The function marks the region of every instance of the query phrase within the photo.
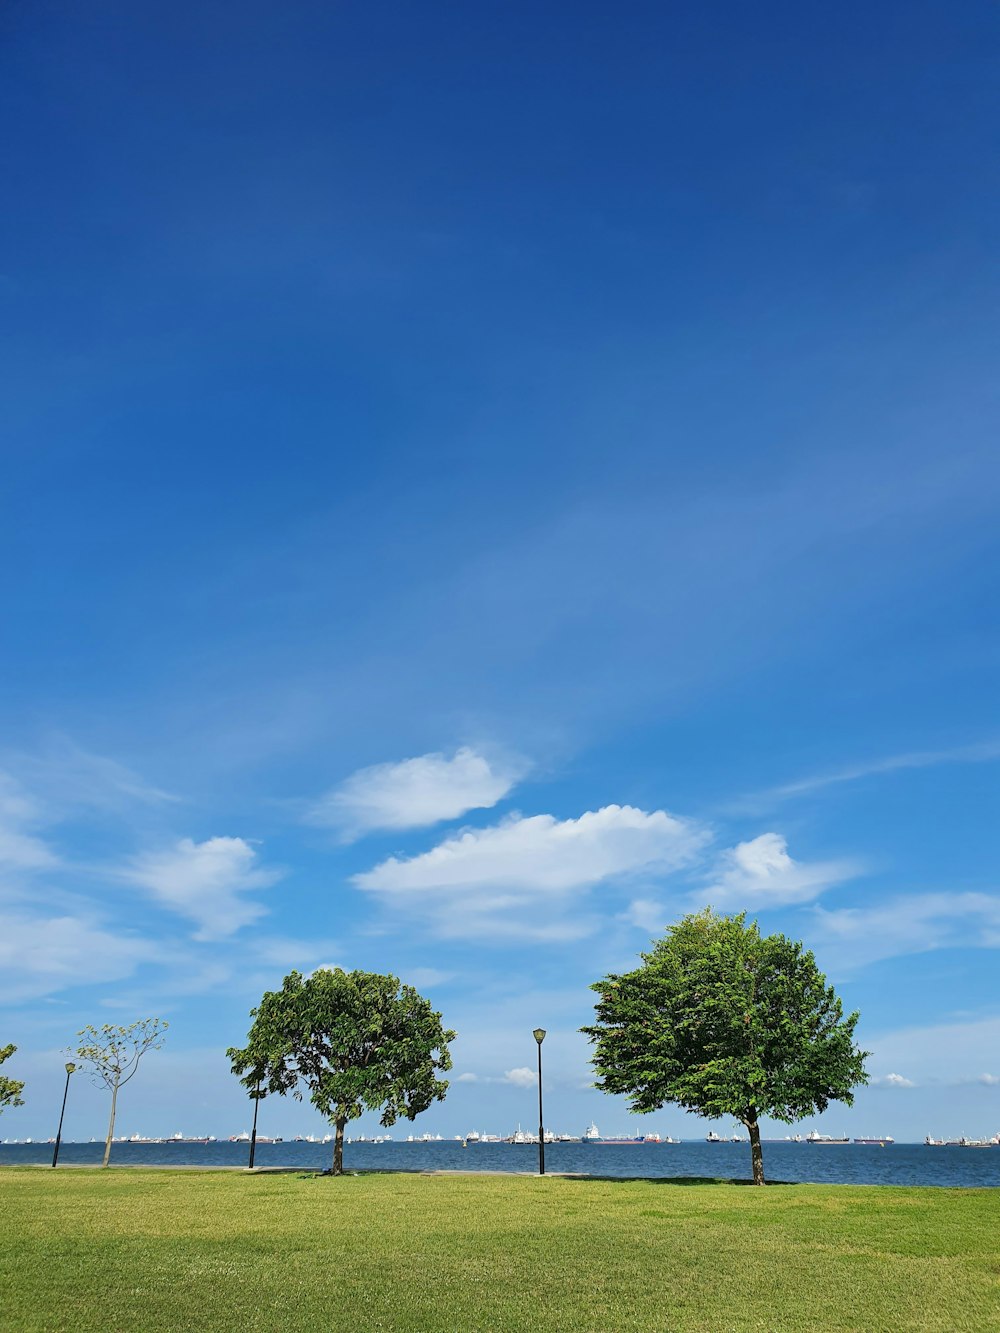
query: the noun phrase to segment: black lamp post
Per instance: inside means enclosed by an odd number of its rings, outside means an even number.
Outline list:
[[[70,1077],[77,1067],[73,1062],[67,1062],[65,1066],[66,1078],[58,1129],[53,1153],[52,1168],[56,1167],[61,1144],[62,1131]]]
[[[545,1029],[537,1028],[533,1033],[538,1049],[538,1091],[539,1113],[539,1175],[545,1174],[545,1148],[543,1118],[542,1085],[542,1044],[546,1034]]]
[[[254,1107],[252,1131],[251,1137],[249,1154],[248,1169],[253,1169],[254,1165],[257,1133],[257,1123],[260,1095],[260,1086],[258,1082],[253,1095]]]

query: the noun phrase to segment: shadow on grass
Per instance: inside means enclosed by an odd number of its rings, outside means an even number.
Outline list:
[[[618,1176],[569,1173],[564,1178],[577,1182],[601,1182],[625,1184],[638,1182],[657,1185],[686,1187],[695,1186],[724,1185],[753,1187],[755,1183],[751,1179],[698,1176],[675,1176],[668,1177]],[[769,1178],[767,1185],[792,1185],[800,1183]]]
[[[257,1169],[246,1174],[263,1175],[293,1175],[298,1179],[307,1180],[352,1178],[362,1176],[410,1176],[449,1173],[423,1171],[416,1169],[345,1168],[337,1177],[330,1168],[312,1168],[294,1167],[272,1167]]]
[[[751,1179],[701,1176],[618,1176],[568,1172],[549,1172],[548,1176],[576,1183],[590,1183],[595,1182],[621,1184],[644,1183],[661,1186],[690,1187],[724,1185],[738,1187],[753,1187],[754,1183]],[[494,1178],[511,1176],[534,1179],[538,1178],[535,1172],[476,1171],[407,1169],[354,1168],[343,1171],[342,1177],[371,1176],[402,1176],[429,1175],[449,1177],[483,1177]],[[329,1169],[310,1170],[299,1167],[270,1167],[257,1170],[254,1174],[293,1174],[299,1179],[337,1179]],[[767,1185],[791,1186],[802,1183],[769,1178]]]

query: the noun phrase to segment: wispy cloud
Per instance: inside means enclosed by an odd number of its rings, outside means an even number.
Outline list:
[[[0,867],[10,871],[34,871],[56,865],[57,857],[37,831],[42,821],[41,811],[38,805],[9,775],[0,773]]]
[[[897,897],[870,907],[853,907],[828,910],[818,906],[813,910],[807,932],[807,939],[830,969],[848,971],[889,958],[955,946],[1000,947],[1000,897],[979,893],[933,893]]]
[[[851,861],[843,860],[810,863],[795,861],[788,852],[786,838],[774,832],[769,832],[724,851],[711,882],[690,896],[689,902],[693,907],[708,904],[720,910],[769,908],[810,901],[829,888],[858,874],[861,868]]]
[[[455,978],[455,974],[430,967],[417,967],[407,969],[404,978],[405,982],[419,989],[424,988],[431,989],[446,985]]]
[[[94,919],[79,915],[48,916],[23,914],[5,914],[0,939],[0,1002],[17,1003],[71,987],[118,980],[131,976],[137,966],[160,957],[160,948],[155,942],[132,933],[110,930]]]
[[[75,810],[99,811],[106,814],[116,814],[137,806],[154,807],[178,802],[177,797],[151,784],[118,760],[86,750],[67,737],[57,736],[49,740],[37,753],[5,751],[2,760],[17,777],[44,801],[47,810],[53,818],[64,818]]]
[[[985,763],[1000,759],[1000,740],[989,740],[982,742],[948,749],[913,751],[866,762],[810,776],[750,794],[738,803],[753,808],[761,808],[837,785],[900,771],[933,767],[941,765]]]
[[[917,1086],[914,1081],[898,1073],[889,1073],[883,1076],[879,1076],[875,1077],[870,1080],[872,1086],[881,1086],[899,1089],[909,1089]]]
[[[922,1087],[933,1086],[954,1087],[976,1085],[989,1088],[1000,1084],[1000,1079],[991,1074],[977,1074],[994,1055],[1000,1044],[1000,1015],[991,1015],[971,1021],[904,1027],[871,1036],[866,1034],[864,1044],[872,1049],[872,1063],[875,1068],[894,1070],[906,1069],[906,1082]],[[969,1126],[953,1122],[950,1132],[969,1133]],[[880,1080],[884,1086],[894,1086],[887,1075]]]
[[[471,810],[492,807],[509,793],[528,767],[522,760],[492,760],[467,746],[450,755],[431,753],[394,763],[381,764],[359,770],[321,798],[307,811],[307,822],[337,829],[345,840],[352,840],[376,830],[400,830],[427,826],[458,818]]]
[[[263,964],[282,969],[305,971],[315,967],[319,958],[329,958],[339,954],[342,947],[339,941],[322,937],[302,938],[283,936],[267,936],[248,941],[248,948],[255,960]]]
[[[620,919],[652,935],[661,933],[668,923],[669,915],[664,905],[652,899],[638,898],[631,901]]]
[[[223,939],[262,915],[266,910],[260,903],[246,898],[246,894],[272,886],[283,874],[282,870],[258,866],[256,848],[240,837],[214,837],[199,843],[189,838],[182,839],[171,847],[137,856],[120,872],[121,877],[147,891],[161,904],[195,922],[198,928],[196,940]]]

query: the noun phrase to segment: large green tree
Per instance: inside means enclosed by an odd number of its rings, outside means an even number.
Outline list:
[[[24,1082],[0,1075],[0,1112],[5,1107],[22,1105],[23,1101],[20,1095],[24,1087]],[[0,1049],[0,1064],[4,1063],[17,1049],[15,1045],[10,1044]]]
[[[102,1166],[109,1166],[120,1089],[134,1077],[144,1054],[149,1050],[161,1048],[168,1023],[157,1017],[150,1017],[125,1025],[102,1025],[99,1029],[89,1025],[77,1034],[78,1043],[73,1052],[90,1069],[94,1082],[109,1089],[111,1093],[110,1114]]]
[[[344,1130],[348,1122],[366,1111],[381,1111],[381,1125],[389,1127],[401,1116],[411,1119],[445,1096],[448,1084],[436,1075],[452,1067],[448,1046],[456,1034],[443,1028],[441,1017],[417,991],[393,976],[338,969],[319,969],[307,977],[294,970],[284,980],[280,991],[266,993],[251,1014],[253,1021],[246,1046],[227,1051],[233,1071],[250,1091],[301,1096],[300,1083],[307,1087],[311,1102],[335,1128],[332,1173],[342,1174]]]
[[[710,1118],[732,1116],[749,1130],[754,1183],[765,1184],[759,1124],[761,1115],[789,1123],[823,1110],[834,1100],[852,1104],[854,1086],[868,1081],[863,1065],[867,1054],[853,1044],[858,1013],[844,1016],[841,1002],[806,948],[780,934],[764,936],[743,914],[729,917],[707,910],[674,924],[633,972],[609,976],[591,987],[599,994],[594,1025],[582,1029],[595,1045],[593,1061],[601,1090],[630,1097],[633,1110],[646,1113],[670,1102]]]

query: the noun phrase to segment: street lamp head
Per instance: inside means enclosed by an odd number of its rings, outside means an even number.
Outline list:
[[[537,1043],[541,1045],[546,1035],[546,1029],[538,1028],[533,1031],[533,1035]]]
[[[72,1074],[76,1069],[77,1066],[71,1062],[67,1062],[65,1066],[66,1071],[68,1075]]]

